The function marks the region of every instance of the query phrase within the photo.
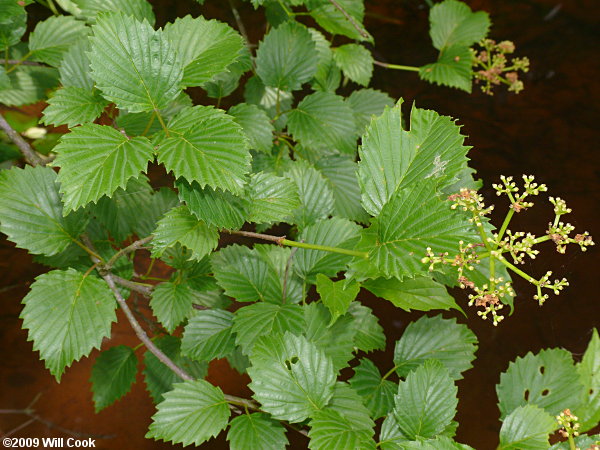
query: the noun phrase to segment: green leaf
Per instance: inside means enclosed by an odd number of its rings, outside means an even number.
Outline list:
[[[359,349],[365,352],[369,352],[375,350],[384,350],[386,341],[382,326],[378,322],[377,317],[373,314],[371,309],[358,302],[354,302],[350,304],[349,313],[353,316],[354,320],[353,326],[356,330],[355,342],[355,346]]]
[[[240,80],[243,74],[244,74],[253,68],[251,55],[248,47],[243,46],[238,53],[237,60],[228,66],[226,70],[214,76],[208,81],[203,84],[202,87],[206,92],[209,97],[219,99],[230,95],[239,85]]]
[[[147,389],[155,403],[158,404],[164,400],[163,394],[173,389],[175,383],[182,381],[177,375],[154,355],[149,351],[144,352],[144,379]],[[199,379],[204,378],[207,374],[208,368],[208,364],[203,362],[196,362],[182,356],[180,352],[181,343],[180,339],[169,335],[156,338],[154,342],[158,348],[178,366],[183,369],[192,376]]]
[[[49,106],[44,109],[44,116],[42,122],[47,125],[54,125],[56,126],[65,124],[70,128],[74,126],[93,121],[101,114],[108,103],[100,94],[98,91],[90,91],[76,87],[63,87],[57,91],[48,101]]]
[[[252,367],[247,369],[252,381],[249,386],[254,392],[254,398],[260,402],[264,411],[271,414],[275,419],[286,420],[293,423],[303,421],[320,409],[324,408],[332,396],[336,377],[335,371],[331,360],[314,344],[301,337],[295,336],[289,332],[282,336],[276,334],[260,338],[261,346],[255,345],[251,357]],[[273,354],[278,338],[280,342],[278,347],[279,353]]]
[[[103,196],[92,209],[92,213],[110,234],[115,241],[121,242],[133,234],[140,236],[150,235],[154,230],[157,222],[163,214],[178,204],[177,196],[173,191],[167,188],[162,188],[155,192],[144,175],[138,179],[133,178],[129,180],[125,189],[118,188],[110,198]],[[139,214],[131,214],[131,211],[137,211]]]
[[[338,318],[346,313],[350,304],[357,297],[360,287],[357,283],[346,286],[343,280],[336,282],[319,273],[316,277],[316,288],[321,298],[321,300],[330,312],[331,316],[331,321],[330,325],[334,323]]]
[[[304,307],[304,313],[306,324],[304,332],[307,339],[313,343],[331,359],[335,370],[339,372],[342,369],[348,366],[348,362],[353,358],[354,342],[356,331],[351,314],[338,319],[338,320],[330,326],[332,322],[331,315],[325,306],[320,303],[312,303]]]
[[[58,83],[58,70],[47,67],[25,66],[20,66],[9,74],[10,88],[0,90],[0,103],[9,106],[21,106],[37,102],[47,97],[47,91],[56,87]]]
[[[433,6],[430,11],[430,35],[432,39],[434,47],[440,50],[455,45],[470,46],[486,37],[490,26],[489,14],[481,11],[473,13],[467,4],[456,0],[446,0]]]
[[[104,195],[111,195],[119,188],[125,188],[129,179],[138,177],[140,173],[146,170],[148,163],[153,157],[153,146],[147,138],[143,137],[128,138],[110,126],[91,124],[86,124],[72,130],[72,132],[64,135],[54,150],[58,155],[53,164],[61,168],[58,177],[64,197],[65,211],[75,210],[91,202],[96,202]]]
[[[334,57],[335,61],[347,78],[363,86],[367,86],[371,79],[373,71],[373,57],[370,51],[361,45],[355,44],[346,44],[334,49]]]
[[[450,117],[438,115],[435,111],[413,108],[411,114],[410,131],[404,131],[401,126],[402,117],[399,103],[396,107],[385,111],[382,116],[372,121],[363,138],[359,153],[361,160],[359,164],[359,179],[363,193],[363,206],[371,215],[378,215],[383,207],[397,190],[419,183],[426,179],[435,180],[441,189],[448,184],[452,184],[459,173],[467,164],[466,154],[470,147],[463,146],[464,136],[460,134],[460,129]]]
[[[75,0],[81,11],[81,15],[89,22],[93,23],[96,19],[99,13],[104,12],[120,11],[126,15],[131,16],[141,22],[145,20],[152,26],[155,22],[155,17],[152,9],[152,5],[145,0]]]
[[[353,389],[362,397],[362,401],[369,410],[372,418],[377,419],[386,416],[393,409],[394,403],[394,396],[398,389],[398,385],[390,381],[382,379],[380,372],[373,362],[366,358],[362,358],[358,366],[354,367],[354,376],[348,381]]]
[[[315,413],[310,423],[309,439],[310,437],[309,448],[312,450],[326,450],[365,449],[375,450],[376,446],[372,438],[372,430],[362,428],[358,428],[338,412],[330,409],[326,409]]]
[[[266,111],[270,118],[274,118],[283,111],[287,111],[291,108],[293,100],[293,93],[265,86],[258,76],[253,76],[245,83],[244,98],[248,104],[254,104]],[[274,124],[278,129],[282,128],[287,116],[284,113]],[[276,104],[279,100],[279,112]]]
[[[441,85],[458,88],[467,92],[471,93],[472,87],[472,57],[468,46],[455,45],[444,49],[440,53],[437,62],[420,67],[419,74],[421,79]]]
[[[297,186],[287,178],[277,176],[270,173],[257,172],[251,175],[247,190],[246,196],[250,201],[248,222],[264,223],[286,221],[290,220],[291,215],[300,205]]]
[[[273,137],[274,127],[265,111],[255,105],[240,103],[229,109],[228,114],[232,116],[237,123],[242,127],[250,143],[250,148],[263,152],[270,152],[273,145]]]
[[[260,336],[267,336],[275,333],[284,334],[287,330],[293,334],[299,334],[303,332],[306,326],[302,308],[297,305],[277,305],[266,303],[257,303],[241,308],[237,311],[233,320],[233,330],[236,334],[236,343],[241,346],[242,350],[245,354],[251,354],[255,343]]]
[[[83,356],[87,356],[95,348],[100,348],[102,339],[109,336],[112,322],[116,321],[116,302],[110,289],[103,281],[92,275],[87,276],[73,269],[63,271],[55,270],[38,276],[32,285],[30,291],[23,300],[24,308],[20,316],[23,321],[23,329],[29,329],[28,340],[34,342],[33,349],[40,352],[40,359],[44,360],[46,366],[59,383],[66,367]]]
[[[298,240],[313,244],[350,249],[353,248],[359,234],[360,227],[348,219],[334,218],[320,221],[305,228],[298,237]],[[340,271],[344,269],[346,263],[350,261],[352,257],[336,253],[332,253],[320,250],[304,249],[301,248],[296,252],[294,268],[298,275],[307,280],[314,280],[317,274],[333,277]]]
[[[64,54],[62,62],[59,68],[60,78],[60,82],[64,88],[68,88],[72,87],[82,89],[86,91],[91,91],[94,87],[94,81],[91,77],[90,63],[88,53],[91,48],[89,40],[82,40],[71,46]]]
[[[360,89],[352,92],[346,100],[353,110],[359,132],[363,133],[365,129],[370,123],[374,116],[380,116],[384,111],[386,107],[394,107],[394,100],[386,93],[372,89]]]
[[[104,351],[97,357],[92,370],[91,380],[92,386],[94,404],[96,413],[109,406],[129,392],[131,385],[136,381],[137,367],[137,359],[134,352],[130,347],[123,345],[118,345]]]
[[[448,252],[451,256],[459,253],[459,242],[478,242],[480,238],[462,213],[451,209],[449,202],[438,197],[436,192],[434,180],[426,180],[395,193],[382,209],[378,217],[372,221],[371,229],[375,233],[376,241],[369,251],[369,260],[387,277],[403,278],[428,273],[427,266],[420,261],[430,247],[435,254]]]
[[[223,229],[228,229],[232,230],[241,228],[245,221],[247,215],[246,210],[246,200],[235,196],[228,192],[219,190],[214,190],[209,187],[201,188],[197,182],[189,183],[183,179],[181,179],[176,182],[180,200],[184,201],[191,212],[200,220],[211,226]]]
[[[281,303],[282,288],[279,276],[274,266],[257,251],[241,245],[231,245],[213,254],[212,259],[212,265],[215,277],[219,285],[225,290],[226,294],[241,302],[248,302],[260,300],[272,303]]]
[[[417,276],[414,278],[405,278],[402,282],[396,278],[384,279],[386,278],[379,278],[363,282],[362,286],[377,296],[384,299],[388,300],[396,306],[406,311],[410,312],[411,310],[428,311],[436,309],[448,310],[453,309],[461,310],[453,298],[447,291],[446,287],[427,276]]]
[[[69,16],[53,16],[43,21],[38,23],[35,28],[31,33],[29,39],[29,48],[33,59],[50,65],[56,67],[60,65],[64,54],[70,47],[87,36],[89,29],[85,24]]]
[[[580,431],[586,431],[596,426],[600,420],[600,340],[597,329],[594,329],[591,339],[581,361],[576,367],[585,390],[585,399],[582,405],[574,411],[575,415],[579,418],[580,426]]]
[[[334,205],[334,200],[332,192],[323,176],[313,167],[303,162],[296,162],[283,174],[296,185],[301,205],[293,211],[293,221],[302,229],[314,223],[320,219],[324,219],[332,213]]]
[[[505,418],[500,431],[500,444],[498,449],[503,450],[536,450],[549,449],[549,434],[553,432],[557,427],[555,419],[542,409],[530,404],[516,408]]]
[[[370,431],[370,437],[374,434],[373,429],[375,424],[371,418],[369,411],[364,405],[360,396],[351,386],[344,382],[337,382],[334,387],[334,393],[326,409],[336,411],[351,423],[355,429],[365,429]]]
[[[300,89],[302,84],[308,82],[316,72],[318,57],[315,51],[315,44],[306,27],[294,21],[290,21],[282,24],[278,27],[271,30],[260,43],[256,55],[256,73],[265,85],[287,91],[292,91]]]
[[[445,319],[440,315],[432,317],[424,316],[408,325],[401,338],[397,341],[394,353],[394,362],[397,366],[396,371],[400,377],[406,377],[411,372],[422,365],[428,360],[437,360],[445,366],[451,378],[457,380],[462,379],[462,373],[472,367],[472,362],[475,358],[474,354],[477,349],[477,339],[473,332],[465,325],[456,323],[456,319]]]
[[[292,136],[304,146],[319,149],[336,150],[353,155],[356,151],[356,142],[358,135],[354,120],[353,112],[349,105],[344,101],[343,97],[327,92],[316,92],[305,97],[289,115],[288,124],[288,129]]]
[[[2,3],[0,15],[0,50],[3,50],[20,42],[21,38],[27,29],[27,14],[24,7],[11,0],[3,0]]]
[[[353,160],[342,155],[329,155],[320,159],[315,163],[315,167],[325,178],[333,194],[334,200],[334,215],[361,222],[367,221],[368,216],[361,205],[361,192],[357,177],[357,172],[358,166]]]
[[[229,65],[235,61],[244,44],[241,36],[227,24],[214,20],[207,20],[202,17],[193,18],[189,15],[177,19],[172,23],[168,23],[165,27],[165,35],[177,52],[182,61],[184,68],[184,74],[182,82],[183,86],[198,86],[209,80],[215,75],[226,70]]]
[[[230,411],[222,390],[203,380],[195,380],[175,384],[174,389],[164,395],[164,399],[157,407],[157,411],[153,416],[146,437],[163,440],[174,444],[181,443],[185,446],[192,444],[197,446],[220,433],[227,426],[230,415]]]
[[[221,358],[234,351],[235,347],[235,341],[232,332],[233,320],[234,316],[232,312],[216,309],[210,310],[197,311],[195,315],[189,319],[184,331],[181,350],[182,354],[196,360],[204,361],[209,361],[217,358]]]
[[[572,355],[567,350],[555,348],[543,350],[535,355],[530,352],[524,357],[520,357],[510,363],[507,371],[501,374],[499,383],[496,387],[502,419],[518,407],[533,404],[544,409],[553,416],[568,408],[574,410],[580,406],[583,396],[584,387],[581,383],[579,375],[573,363]]]
[[[215,228],[210,227],[203,222],[198,220],[189,210],[186,206],[180,206],[169,210],[157,224],[152,243],[153,247],[153,256],[161,257],[165,249],[178,243],[192,251],[191,259],[200,260],[206,255],[215,249],[218,243],[219,234]]]
[[[364,0],[337,0],[336,3],[342,11],[328,0],[307,0],[306,5],[311,15],[320,26],[332,34],[340,34],[355,40],[373,42],[373,38],[366,30],[362,24],[364,16]],[[351,20],[347,17],[351,17]]]
[[[458,443],[453,440],[449,437],[443,435],[439,435],[431,439],[418,438],[417,440],[407,441],[397,428],[397,423],[392,416],[388,416],[382,426],[381,439],[379,444],[382,450],[473,450],[473,448],[467,445]]]
[[[281,290],[281,303],[291,303],[296,304],[304,300],[306,293],[302,285],[302,280],[290,269],[294,262],[295,253],[292,248],[277,246],[269,244],[254,245],[254,249],[261,255],[262,259],[268,261],[277,274],[280,282]]]
[[[79,236],[85,229],[87,222],[81,213],[70,214],[66,217],[63,216],[63,207],[59,193],[59,186],[56,180],[56,174],[51,168],[26,166],[24,169],[14,168],[0,172],[0,229],[17,247],[27,249],[30,253],[50,256],[55,255],[67,249]]]
[[[9,89],[11,86],[11,82],[9,77],[6,73],[6,69],[2,66],[1,68],[0,66],[0,91],[5,89]]]
[[[183,68],[174,50],[161,30],[155,31],[148,22],[141,22],[120,12],[102,14],[92,28],[95,35],[91,38],[91,51],[89,55],[92,74],[97,86],[107,99],[115,103],[118,107],[132,112],[155,111],[167,107],[179,94],[181,90],[180,84],[183,74]]]
[[[249,171],[251,158],[248,148],[248,142],[241,127],[232,118],[220,110],[205,106],[197,106],[192,108],[186,108],[171,120],[168,125],[170,136],[160,144],[158,151],[158,161],[163,164],[168,171],[172,171],[176,178],[183,177],[189,182],[197,181],[202,189],[207,185],[215,189],[220,188],[237,194],[241,193],[245,180],[245,174]]]
[[[334,92],[338,89],[341,82],[341,71],[335,62],[329,41],[322,33],[313,28],[308,28],[315,43],[318,56],[317,70],[311,83],[314,90],[329,92]]]
[[[237,417],[230,422],[230,427],[227,436],[231,450],[245,450],[250,449],[273,450],[284,450],[289,443],[285,433],[285,429],[281,423],[272,420],[269,415],[262,413],[254,413],[250,414],[244,414]]]
[[[195,296],[195,292],[189,284],[184,282],[170,281],[157,284],[153,290],[150,302],[150,306],[154,314],[167,330],[172,333],[178,325],[192,313]]]
[[[430,360],[421,365],[407,376],[405,381],[399,383],[398,393],[395,397],[395,406],[393,414],[400,431],[409,440],[414,440],[418,437],[431,438],[442,432],[456,414],[457,401],[457,389],[444,366],[439,362]]]

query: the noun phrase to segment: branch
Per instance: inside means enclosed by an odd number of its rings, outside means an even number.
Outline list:
[[[148,236],[148,237],[138,240],[134,242],[128,246],[120,250],[114,255],[108,261],[104,266],[104,270],[110,271],[116,262],[121,256],[134,252],[142,247],[153,239],[153,236]]]
[[[150,352],[184,381],[192,381],[195,379],[176,364],[156,346],[143,329],[137,320],[116,286],[115,281],[115,275],[108,273],[99,273],[107,284],[113,293],[119,305],[125,314],[130,324],[137,336]],[[230,395],[224,394],[226,401],[232,405],[238,405],[255,410],[259,410],[258,404],[251,400]],[[93,244],[87,236],[82,235],[82,239],[86,245],[93,251],[95,251]],[[92,261],[97,265],[100,261],[96,257],[90,255]]]
[[[117,288],[112,274],[108,274],[104,275],[101,275],[112,291],[120,306],[137,336],[144,344],[149,351],[153,354],[164,364],[183,380],[188,381],[195,380],[190,375],[178,366],[154,344],[142,328],[135,318],[124,299]]]
[[[4,437],[7,437],[24,428],[34,422],[39,422],[45,425],[49,428],[79,438],[109,439],[115,437],[115,435],[105,435],[86,433],[64,428],[38,415],[30,406],[39,398],[40,394],[38,394],[30,404],[30,405],[23,409],[1,409],[0,414],[21,414],[30,418],[30,419],[5,434]]]
[[[361,36],[368,40],[372,38],[357,21],[335,0],[328,0],[335,8],[339,10],[357,31]]]
[[[7,59],[0,59],[0,64],[5,65],[5,64],[12,65],[22,65],[31,66],[48,67],[52,67],[48,65],[43,63],[32,61],[19,60]]]
[[[27,142],[23,139],[19,133],[14,130],[6,120],[2,114],[0,114],[0,127],[17,146],[27,162],[33,166],[41,165],[45,165],[44,161]]]
[[[115,283],[120,285],[126,288],[139,293],[149,298],[153,292],[154,286],[136,282],[125,279],[111,273],[113,279]]]

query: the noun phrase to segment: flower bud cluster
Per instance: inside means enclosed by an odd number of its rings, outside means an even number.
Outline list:
[[[542,288],[552,290],[555,295],[559,295],[561,290],[570,285],[565,277],[560,280],[556,279],[553,283],[550,282],[550,278],[553,272],[549,271],[537,281],[533,283],[537,285],[537,293],[534,297],[534,300],[537,300],[540,306],[549,298],[548,294],[542,294]]]
[[[508,252],[512,256],[514,264],[524,264],[525,255],[534,260],[539,253],[539,251],[533,247],[537,244],[535,235],[523,232],[514,232],[507,230],[504,238],[498,241],[498,234],[494,234],[494,238],[491,242],[504,251]]]
[[[505,194],[508,196],[511,202],[511,208],[517,213],[525,209],[532,207],[534,203],[530,201],[524,201],[529,196],[536,196],[543,192],[547,192],[547,186],[544,184],[539,184],[534,182],[534,176],[523,175],[524,185],[524,190],[520,195],[516,195],[519,190],[512,178],[501,175],[502,184],[492,184],[498,196]]]
[[[468,280],[460,280],[463,288],[468,287],[472,288],[475,292],[474,294],[469,294],[469,306],[483,307],[484,309],[476,312],[482,319],[486,320],[488,315],[492,315],[493,325],[496,326],[505,318],[497,313],[505,306],[501,302],[502,298],[515,295],[510,282],[505,282],[501,276],[497,278],[490,278],[490,283],[479,287]]]
[[[568,208],[565,201],[559,197],[549,197],[549,201],[554,205],[554,211],[556,216],[559,216],[570,213],[573,211],[569,208]]]
[[[560,426],[559,433],[563,438],[576,437],[579,435],[579,431],[580,425],[578,422],[579,418],[571,413],[570,409],[567,408],[558,415],[556,416],[556,420]]]
[[[529,62],[528,58],[511,58],[506,55],[511,55],[515,50],[515,46],[513,42],[509,41],[503,41],[499,43],[490,39],[484,39],[478,44],[483,48],[479,50],[471,49],[472,55],[473,74],[476,82],[481,84],[481,88],[483,92],[489,95],[493,95],[493,87],[502,83],[508,85],[508,91],[518,93],[524,89],[523,83],[519,78],[519,71],[526,73],[529,69]]]
[[[461,209],[464,211],[469,211],[474,215],[469,221],[477,225],[481,225],[481,218],[491,213],[495,206],[491,206],[486,208],[482,196],[477,191],[469,189],[462,188],[459,193],[448,196],[448,200],[454,202],[450,209]]]

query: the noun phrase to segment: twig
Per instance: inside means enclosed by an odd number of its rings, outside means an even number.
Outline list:
[[[8,437],[13,434],[34,422],[39,422],[51,429],[55,429],[63,433],[80,438],[86,438],[107,439],[115,437],[115,435],[102,435],[80,432],[62,427],[38,415],[31,407],[39,397],[39,393],[30,404],[25,409],[0,409],[0,414],[21,414],[30,418],[30,419],[4,435],[4,437]]]
[[[9,437],[15,433],[26,427],[32,423],[33,423],[37,420],[31,418],[30,419],[4,434],[2,437]]]
[[[287,246],[313,250],[323,251],[348,255],[351,256],[355,256],[367,259],[369,258],[368,252],[357,251],[338,247],[334,247],[317,244],[306,243],[289,240],[284,236],[277,236],[245,231],[229,231],[230,234],[233,234],[260,239],[273,242],[281,246]]]
[[[258,233],[247,231],[237,230],[239,231],[229,231],[230,234],[234,234],[247,237],[265,240],[273,242],[279,245],[282,245],[282,243],[286,238],[286,236],[275,236]]]
[[[0,127],[17,146],[27,162],[33,166],[44,165],[44,161],[24,139],[23,139],[19,133],[14,130],[6,120],[2,114],[0,114]]]
[[[138,240],[134,242],[128,246],[120,250],[114,255],[113,255],[103,267],[105,271],[110,271],[118,259],[122,256],[136,251],[141,248],[152,240],[154,236],[148,236],[148,237]]]
[[[251,46],[246,29],[242,21],[239,13],[235,5],[233,0],[228,0],[233,15],[240,33],[243,37],[247,47],[251,52]]]
[[[115,283],[120,285],[126,288],[139,293],[147,297],[150,297],[152,293],[154,288],[152,285],[148,285],[132,281],[125,279],[113,274],[112,277]]]
[[[402,65],[396,64],[387,63],[376,60],[373,61],[374,64],[385,68],[392,69],[403,70],[407,71],[420,72],[420,68],[415,66]]]
[[[335,8],[339,10],[357,31],[361,36],[368,40],[372,38],[357,21],[335,0],[328,0]]]

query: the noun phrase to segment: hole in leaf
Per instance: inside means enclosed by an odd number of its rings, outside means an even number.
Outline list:
[[[530,400],[529,399],[529,390],[525,390],[524,395],[525,402],[526,401]]]
[[[549,394],[549,390],[548,389],[544,389],[541,393],[542,396],[545,396]]]
[[[297,363],[299,361],[298,357],[295,356],[285,361],[285,363],[287,370],[291,370],[292,369],[292,365]]]
[[[542,375],[543,375],[545,371],[545,367],[544,366],[540,366],[539,370]]]

